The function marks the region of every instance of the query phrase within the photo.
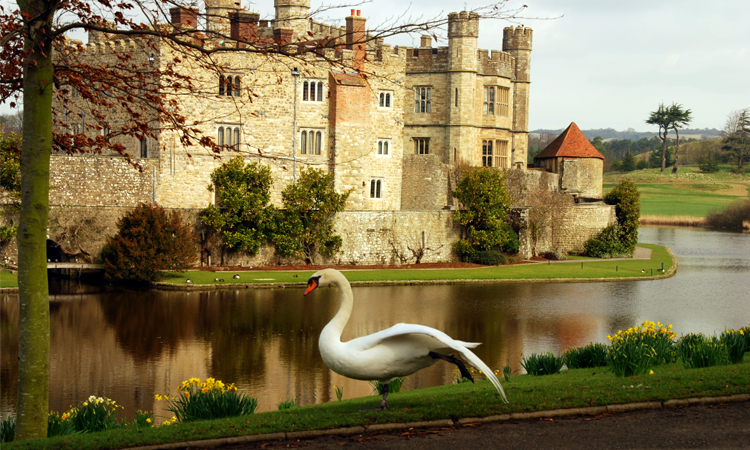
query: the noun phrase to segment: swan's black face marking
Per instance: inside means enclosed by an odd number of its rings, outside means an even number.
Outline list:
[[[320,278],[322,277],[318,276],[312,276],[308,281],[308,286],[305,292],[304,293],[305,296],[309,294],[311,292],[318,287]]]

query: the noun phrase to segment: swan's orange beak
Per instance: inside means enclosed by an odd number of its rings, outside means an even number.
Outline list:
[[[308,282],[308,286],[305,292],[304,293],[305,296],[309,294],[311,292],[318,287],[318,283],[316,278],[311,278]]]

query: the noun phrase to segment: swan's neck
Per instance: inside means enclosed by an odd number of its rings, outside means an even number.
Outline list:
[[[320,339],[325,342],[332,343],[340,343],[341,334],[351,315],[353,304],[353,296],[350,284],[342,275],[340,279],[336,279],[333,283],[338,287],[340,294],[340,307],[337,313],[333,318],[326,326],[321,333]]]

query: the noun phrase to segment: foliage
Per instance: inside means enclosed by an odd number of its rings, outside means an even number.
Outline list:
[[[648,169],[650,166],[649,162],[645,159],[641,159],[637,162],[636,167],[637,168],[635,169],[640,170]]]
[[[179,388],[177,397],[162,396],[157,394],[155,400],[168,400],[168,409],[174,413],[177,421],[184,422],[199,420],[206,420],[247,415],[252,414],[257,408],[258,404],[256,399],[239,392],[233,384],[226,386],[219,380],[210,377],[204,382],[197,378],[191,378],[183,382]]]
[[[119,406],[111,399],[100,397],[96,397],[92,395],[85,401],[81,402],[70,410],[61,416],[62,421],[70,420],[75,431],[85,433],[102,431],[111,429],[117,427],[116,414],[116,410]]]
[[[640,214],[640,196],[637,185],[632,181],[628,179],[624,179],[608,193],[604,197],[605,203],[616,206],[616,216],[620,230],[619,240],[628,252],[632,253],[638,241],[638,230]]]
[[[587,240],[584,245],[584,251],[585,255],[596,258],[612,258],[629,257],[633,254],[627,250],[620,240],[621,230],[619,224],[614,224],[604,228],[598,235]]]
[[[502,252],[495,250],[481,250],[472,252],[469,257],[469,262],[482,265],[493,266],[501,265],[506,263],[506,259]]]
[[[705,224],[710,227],[743,230],[745,222],[750,222],[750,200],[744,200],[728,204],[723,210],[719,211],[711,210],[705,219]]]
[[[733,111],[729,116],[726,124],[724,128],[724,137],[722,141],[722,150],[726,152],[731,158],[737,162],[737,171],[741,173],[745,161],[750,155],[750,109],[745,109],[738,111]]]
[[[0,421],[0,443],[5,442],[11,442],[14,440],[15,432],[15,418],[11,416],[7,416]]]
[[[17,231],[17,227],[13,226],[12,221],[10,225],[4,225],[0,226],[0,247],[1,247],[12,239],[16,235]]]
[[[687,109],[683,109],[682,105],[673,103],[667,110],[667,113],[672,123],[671,129],[674,130],[676,136],[675,147],[675,160],[672,172],[673,174],[677,172],[678,167],[679,147],[680,140],[679,139],[679,130],[690,123],[692,119],[691,114],[691,110]]]
[[[333,219],[336,213],[343,211],[350,192],[337,193],[334,188],[334,175],[316,168],[303,168],[296,183],[288,185],[282,193],[284,208],[280,213],[272,238],[278,252],[285,257],[303,258],[310,264],[314,263],[318,254],[331,257],[337,253],[342,244],[342,238],[334,233]]]
[[[21,182],[20,177],[20,163],[21,137],[12,132],[7,137],[4,133],[0,132],[0,187],[7,192],[15,199],[20,199]]]
[[[715,336],[707,337],[701,333],[697,334],[688,333],[680,338],[677,347],[677,353],[685,369],[712,367],[712,366],[725,365],[729,363],[729,357],[724,344]]]
[[[224,243],[227,247],[252,254],[257,253],[260,248],[270,237],[270,229],[276,211],[270,204],[270,192],[273,181],[269,167],[259,162],[245,164],[242,157],[238,156],[216,168],[211,174],[211,183],[207,188],[215,193],[217,206],[211,205],[201,211],[199,216],[203,224],[213,232],[220,232]]]
[[[343,396],[344,388],[345,387],[341,386],[334,385],[334,391],[338,401],[341,401]]]
[[[277,404],[277,408],[279,411],[291,409],[297,407],[296,401],[293,399],[288,399]]]
[[[563,355],[565,363],[569,369],[602,367],[607,365],[607,358],[608,348],[606,345],[599,343],[591,343],[583,347],[576,347],[566,350]]]
[[[49,437],[71,435],[79,433],[83,431],[77,431],[73,422],[69,417],[64,418],[58,413],[53,411],[48,414],[48,421],[47,436]]]
[[[631,172],[636,170],[636,163],[634,155],[629,151],[627,151],[624,156],[621,165],[621,170],[625,172]]]
[[[665,326],[660,323],[645,321],[640,326],[623,331],[619,330],[615,336],[607,336],[611,343],[607,358],[607,362],[617,376],[630,376],[644,374],[652,367],[656,365],[673,362],[676,357],[673,344],[675,334],[672,330],[672,325]]]
[[[719,162],[716,157],[714,152],[709,151],[705,156],[700,159],[699,166],[701,172],[706,173],[714,173],[719,171]]]
[[[505,243],[501,248],[502,252],[513,255],[519,253],[520,244],[520,240],[517,232],[507,223],[503,223],[501,226],[507,234],[508,239]]]
[[[719,340],[726,350],[729,362],[732,364],[736,364],[742,362],[746,350],[748,350],[746,341],[743,330],[726,330],[719,335]]]
[[[145,283],[163,279],[165,270],[185,270],[190,267],[195,258],[195,241],[191,228],[183,221],[182,214],[176,211],[169,213],[163,207],[141,204],[118,220],[118,233],[109,239],[101,252],[107,279],[130,281]]]
[[[388,389],[389,393],[395,393],[400,392],[403,384],[407,377],[396,377],[388,382]],[[383,394],[383,390],[385,383],[377,380],[373,380],[369,382],[373,393],[377,392],[378,396]]]
[[[133,426],[137,428],[146,428],[154,426],[153,419],[153,412],[150,412],[138,410],[136,413],[136,417],[133,422]]]
[[[533,375],[549,375],[559,373],[564,364],[564,358],[561,356],[555,356],[552,352],[548,352],[538,355],[532,352],[529,358],[522,356],[521,364],[528,374]]]
[[[511,366],[509,365],[505,365],[504,367],[503,365],[502,371],[504,379],[508,382],[512,382],[511,375]]]
[[[459,181],[456,190],[450,193],[462,203],[463,209],[457,210],[454,214],[454,219],[464,227],[465,238],[454,244],[454,250],[464,258],[476,251],[501,248],[510,240],[508,228],[503,226],[512,202],[505,185],[506,173],[489,167],[483,167],[478,169],[468,171]]]
[[[655,149],[649,154],[649,160],[650,166],[655,167],[660,167],[662,159],[661,150],[657,148],[653,148]],[[674,154],[674,147],[667,147],[665,153],[665,166],[671,166],[675,163]]]
[[[659,129],[658,133],[659,137],[662,141],[661,162],[661,170],[663,173],[667,165],[666,154],[668,135],[670,129],[676,130],[684,120],[689,121],[690,110],[687,110],[687,117],[684,116],[681,105],[673,104],[670,106],[666,106],[661,102],[658,109],[650,113],[649,117],[646,121],[647,124],[657,125]],[[675,151],[675,165],[677,160]]]

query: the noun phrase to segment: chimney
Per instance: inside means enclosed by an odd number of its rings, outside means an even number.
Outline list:
[[[196,8],[174,7],[169,9],[171,17],[171,22],[173,26],[181,26],[193,28],[197,28],[197,21],[198,11]]]
[[[432,46],[432,36],[428,35],[422,35],[421,38],[420,48],[431,48]]]
[[[354,60],[353,63],[353,68],[358,71],[364,70],[365,49],[366,27],[366,18],[360,16],[361,12],[360,10],[356,10],[356,16],[354,8],[351,11],[352,15],[346,18],[346,48],[353,51]]]
[[[293,28],[274,28],[273,31],[274,40],[280,47],[284,47],[292,42],[293,34]]]
[[[257,31],[260,14],[241,11],[234,13],[230,13],[230,37],[233,40],[242,42],[237,42],[238,49],[244,47],[244,43],[251,42],[257,40]]]

